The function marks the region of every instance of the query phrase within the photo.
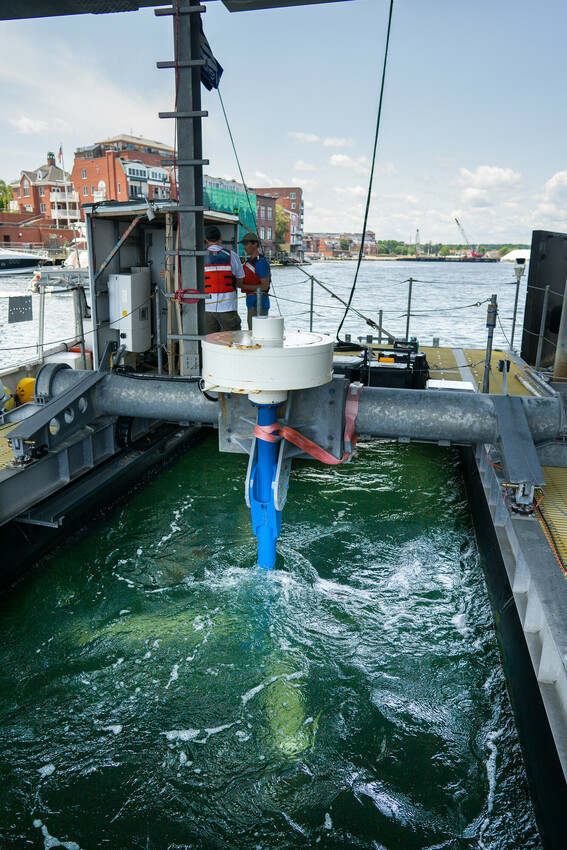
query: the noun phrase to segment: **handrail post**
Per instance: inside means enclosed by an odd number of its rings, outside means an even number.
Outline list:
[[[43,363],[44,355],[44,334],[45,312],[45,307],[46,287],[44,286],[40,288],[39,314],[38,341],[38,358],[39,362]]]
[[[413,278],[411,277],[409,278],[408,301],[407,312],[406,331],[405,338],[407,342],[409,339],[410,314],[411,308],[412,294]]]
[[[312,274],[310,277],[311,284],[310,299],[310,325],[309,329],[311,333],[313,329],[313,313],[314,291],[314,277]]]
[[[518,278],[516,284],[516,289],[514,307],[512,322],[512,327],[510,345],[510,349],[513,350],[514,337],[515,333],[517,314],[519,295],[520,284],[521,278]]]
[[[488,307],[486,325],[488,329],[488,334],[486,350],[485,364],[482,393],[489,393],[489,385],[491,361],[492,348],[494,329],[496,327],[497,309],[497,295],[493,294]]]

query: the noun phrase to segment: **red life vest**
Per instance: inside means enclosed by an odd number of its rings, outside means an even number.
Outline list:
[[[260,278],[255,270],[255,265],[252,259],[250,258],[245,262],[243,262],[244,278],[242,283],[245,288],[255,288],[260,286]],[[270,282],[271,280],[271,271],[270,273]]]
[[[215,252],[210,251],[204,267],[205,275],[205,293],[209,293],[213,294],[220,293],[233,292],[236,288],[230,261],[230,256],[225,250]]]

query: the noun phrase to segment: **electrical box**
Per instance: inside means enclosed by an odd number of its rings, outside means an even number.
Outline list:
[[[373,387],[379,387],[413,389],[426,389],[429,373],[429,369],[425,354],[417,351],[417,342],[403,343],[397,342],[390,348],[365,350],[363,355],[345,355],[341,357],[335,357],[333,363],[333,371],[335,375],[345,375],[351,381],[359,381],[365,385]]]
[[[110,274],[108,280],[109,302],[109,319],[111,327],[119,331],[119,345],[125,345],[128,351],[140,353],[149,350],[151,343],[151,289],[150,268],[132,268],[130,273]]]

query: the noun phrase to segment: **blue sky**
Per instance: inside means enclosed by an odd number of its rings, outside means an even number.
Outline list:
[[[414,239],[418,227],[421,241],[460,242],[456,216],[473,242],[529,242],[533,228],[567,231],[567,113],[564,103],[567,74],[567,4],[562,0],[475,0],[396,0],[369,225],[380,238]],[[251,185],[301,185],[304,189],[306,230],[361,231],[377,113],[389,0],[355,0],[308,7],[230,14],[219,0],[209,2],[202,21],[212,49],[225,70],[220,87],[246,181]],[[157,118],[158,112],[173,109],[173,71],[155,69],[157,61],[172,58],[172,21],[145,11],[98,16],[91,15],[0,23],[2,37],[0,143],[0,179],[13,180],[22,169],[38,167],[61,142],[68,171],[76,148],[124,131],[172,144],[173,122]],[[203,92],[205,154],[210,175],[240,179],[216,92]]]

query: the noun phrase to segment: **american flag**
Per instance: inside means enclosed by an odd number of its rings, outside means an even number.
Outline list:
[[[59,149],[58,156],[58,162],[61,163],[62,161],[63,152],[62,151],[62,144],[61,144]]]

